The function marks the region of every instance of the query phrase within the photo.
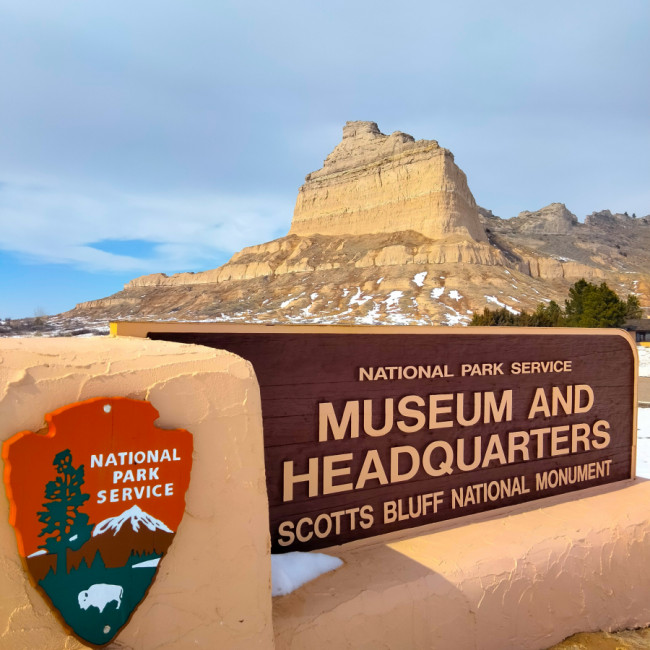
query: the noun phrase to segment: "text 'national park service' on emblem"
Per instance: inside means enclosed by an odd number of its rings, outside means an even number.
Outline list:
[[[117,397],[92,399],[63,407],[46,416],[47,433],[20,432],[4,443],[1,453],[5,463],[4,480],[10,504],[10,521],[15,530],[20,555],[32,581],[76,636],[94,645],[109,643],[127,622],[150,588],[162,560],[174,538],[185,509],[185,493],[189,484],[193,447],[192,434],[182,429],[166,430],[153,426],[159,414],[149,402]]]

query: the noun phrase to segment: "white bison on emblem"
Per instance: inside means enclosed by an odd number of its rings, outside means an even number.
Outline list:
[[[78,597],[79,605],[81,609],[86,610],[92,606],[96,607],[102,613],[108,603],[115,601],[119,610],[123,594],[123,588],[119,585],[115,585],[100,583],[91,585],[87,590],[79,592]]]

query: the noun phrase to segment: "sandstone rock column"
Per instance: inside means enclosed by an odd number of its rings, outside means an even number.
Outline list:
[[[456,166],[452,153],[433,140],[415,140],[412,136],[398,131],[388,136],[381,133],[374,122],[347,122],[343,130],[343,140],[326,159],[322,169],[307,175],[305,184],[300,188],[289,233],[303,236],[315,234],[340,235],[357,235],[414,230],[434,240],[455,235],[485,242],[487,238],[479,219],[476,203],[468,187],[465,174]]]

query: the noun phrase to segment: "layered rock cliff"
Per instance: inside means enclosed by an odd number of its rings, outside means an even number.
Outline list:
[[[385,136],[373,122],[347,122],[341,142],[326,159],[322,168],[309,174],[299,191],[289,235],[274,241],[243,249],[224,266],[199,273],[155,274],[134,279],[118,294],[79,305],[61,318],[217,320],[255,322],[466,324],[475,310],[502,305],[511,310],[533,309],[540,301],[565,299],[569,286],[581,277],[594,281],[606,280],[619,294],[637,293],[643,305],[650,307],[650,221],[605,212],[593,213],[583,225],[563,204],[554,203],[536,212],[524,212],[506,221],[477,206],[463,173],[456,165],[452,154],[432,140],[417,140],[399,131]]]
[[[466,176],[455,164],[453,154],[433,140],[416,140],[411,136],[398,131],[388,136],[381,133],[374,122],[347,122],[343,130],[343,139],[325,160],[323,168],[307,175],[305,184],[299,190],[291,227],[290,234],[305,236],[317,234],[340,235],[364,235],[412,230],[432,239],[439,239],[453,234],[479,241],[488,241],[480,222],[476,203],[468,187]]]

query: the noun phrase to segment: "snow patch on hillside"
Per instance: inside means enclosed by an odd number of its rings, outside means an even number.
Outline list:
[[[410,325],[419,324],[411,318],[399,312],[392,312],[387,314],[386,322],[389,324],[398,325]]]
[[[365,316],[356,318],[356,323],[361,324],[371,325],[376,324],[380,319],[380,305],[377,303],[375,303],[372,308]]]
[[[444,325],[449,326],[467,326],[469,320],[467,316],[456,313],[457,314],[445,314],[444,317],[445,320]]]
[[[384,302],[385,302],[387,308],[398,306],[400,298],[403,296],[403,291],[396,290],[391,292]]]
[[[290,305],[296,298],[290,298],[281,303],[280,308],[283,309],[284,309]]]
[[[491,296],[485,295],[486,300],[491,303],[493,303],[505,309],[511,313],[518,316],[521,312],[517,310],[502,302],[497,298],[495,296]]]
[[[352,297],[349,301],[349,305],[362,305],[366,302],[372,299],[372,295],[362,295],[362,289],[359,287],[357,287],[357,292]]]
[[[424,285],[424,281],[428,273],[427,271],[423,271],[423,272],[418,273],[414,276],[412,281],[418,286],[421,287]]]
[[[467,326],[471,318],[465,314],[462,314],[449,305],[446,305],[447,310],[452,313],[446,313],[444,316],[444,325],[451,326]]]

